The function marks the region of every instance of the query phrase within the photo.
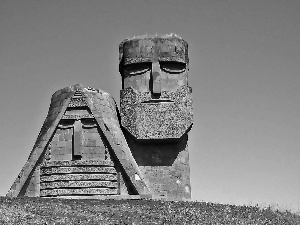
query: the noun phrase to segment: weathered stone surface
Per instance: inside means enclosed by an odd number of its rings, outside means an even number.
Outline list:
[[[120,44],[120,72],[122,76],[122,87],[120,99],[120,105],[121,125],[133,136],[138,140],[169,139],[178,139],[188,131],[192,127],[193,119],[191,89],[188,85],[188,50],[187,43],[183,40],[175,35],[165,35],[163,36],[144,36],[126,40]]]
[[[131,87],[121,91],[121,110],[122,126],[125,128],[135,137],[142,140],[149,139],[170,139],[179,138],[186,133],[187,130],[192,126],[193,120],[192,107],[191,88],[187,86],[183,86],[175,92],[164,92],[160,95],[162,99],[166,99],[170,102],[151,102],[151,93],[149,92],[140,94],[136,92]]]
[[[149,192],[143,179],[136,181],[134,178],[136,173],[142,178],[139,169],[134,160],[123,135],[116,137],[111,133],[117,131],[110,129],[111,124],[104,122],[102,118],[108,118],[112,119],[113,126],[119,126],[117,112],[114,104],[114,100],[107,93],[100,90],[86,87],[79,85],[73,85],[57,92],[52,96],[51,103],[47,117],[33,149],[28,160],[7,195],[12,197],[23,196],[39,196],[58,195],[87,194],[91,195],[112,194],[116,194],[120,193],[119,187],[122,187],[122,193],[127,193],[144,194]],[[48,182],[48,187],[57,187],[57,185],[63,183],[56,183],[61,179],[68,182],[72,185],[78,184],[77,188],[82,189],[89,183],[96,185],[90,179],[99,179],[98,184],[107,184],[109,188],[113,180],[115,190],[103,189],[74,190],[63,190],[50,194],[40,193],[40,178],[42,181],[42,188],[45,188],[45,182]],[[37,167],[40,175],[34,175]],[[94,112],[98,117],[94,118]],[[115,143],[123,143],[119,146]],[[116,138],[122,139],[124,140],[115,140]],[[102,107],[105,109],[102,113]],[[122,132],[120,128],[118,132]]]
[[[188,58],[187,43],[183,40],[177,36],[170,34],[172,35],[154,36],[144,36],[131,39],[126,39],[120,44],[119,49],[119,61],[123,61],[124,65],[136,63],[147,62],[152,62],[154,58],[158,58],[159,61],[173,61],[185,63],[188,63],[189,59]]]
[[[40,171],[39,167],[36,167],[33,172],[31,176],[30,182],[28,184],[27,188],[22,191],[24,191],[26,196],[31,197],[39,196],[40,192]]]
[[[45,189],[64,188],[70,188],[70,187],[74,188],[78,188],[97,187],[103,187],[118,188],[118,184],[117,182],[107,181],[60,181],[58,182],[44,182],[40,184],[40,186],[41,190]]]
[[[125,172],[139,194],[148,194],[151,192],[148,188],[147,181],[140,172],[138,166],[135,161],[127,144],[124,136],[120,127],[118,118],[116,112],[116,106],[114,101],[112,98],[108,98],[109,96],[107,93],[103,94],[100,99],[99,95],[94,93],[92,98],[87,99],[89,105],[92,110],[94,116],[97,113],[101,112],[102,107],[103,106],[99,107],[99,102],[100,102],[110,109],[113,113],[107,119],[108,115],[103,119],[102,114],[98,117],[95,116],[96,121],[97,119],[98,124],[105,135],[109,143],[120,163]],[[141,179],[136,181],[135,177],[137,174]],[[107,101],[103,101],[106,97]]]
[[[118,193],[117,189],[105,188],[82,188],[80,189],[55,189],[41,190],[41,194],[40,192],[41,197],[46,196],[55,196],[74,195],[117,195]]]
[[[116,173],[116,170],[112,167],[90,167],[84,166],[86,167],[56,167],[46,168],[42,167],[41,170],[41,175],[47,174],[51,174],[68,173]]]
[[[82,98],[72,98],[68,106],[69,107],[80,107],[87,106],[87,105],[86,101]]]
[[[117,181],[117,174],[56,174],[54,175],[50,175],[44,176],[46,175],[40,177],[40,181],[43,182],[58,181],[63,180],[67,181],[78,180],[104,180],[113,181]]]
[[[114,99],[106,92],[79,84],[64,88],[54,93],[46,119],[28,159],[7,195],[13,197],[29,196],[36,197],[61,197],[76,198],[112,196],[126,196],[135,195],[178,200],[191,198],[189,167],[189,156],[187,144],[189,131],[193,123],[191,88],[188,84],[188,76],[189,64],[187,43],[174,34],[159,36],[144,36],[125,40],[119,45],[120,61],[119,69],[122,76],[121,104],[119,116]]]
[[[143,175],[148,181],[149,187],[155,197],[165,197],[169,199],[190,199],[191,195],[190,189],[189,166],[188,162],[187,135],[193,124],[192,91],[188,84],[188,72],[189,68],[188,49],[187,43],[176,35],[153,36],[142,36],[124,40],[119,47],[119,70],[122,76],[122,89],[120,93],[120,110],[121,122],[126,140],[135,159]]]
[[[40,165],[43,167],[60,167],[65,166],[63,167],[74,166],[93,166],[93,165],[97,166],[101,165],[102,166],[114,166],[114,164],[112,161],[102,160],[87,160],[85,161],[78,160],[74,161],[46,161]]]
[[[72,119],[76,120],[84,118],[95,118],[91,115],[89,114],[85,114],[83,115],[63,115],[62,119]]]

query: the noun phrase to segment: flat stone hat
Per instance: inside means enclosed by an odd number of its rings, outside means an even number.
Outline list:
[[[175,61],[185,63],[188,65],[189,61],[188,54],[188,44],[182,38],[175,34],[171,33],[172,34],[160,35],[149,35],[139,36],[127,39],[120,43],[119,48],[119,58],[120,70],[122,65],[143,62],[151,62],[155,59],[158,59],[160,61]]]

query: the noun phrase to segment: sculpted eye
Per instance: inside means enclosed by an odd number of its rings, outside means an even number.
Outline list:
[[[81,121],[82,125],[84,128],[88,128],[97,127],[97,124],[95,120],[94,119],[86,118],[87,119],[82,119]]]
[[[63,119],[63,121],[62,119],[58,125],[58,127],[62,129],[66,129],[72,127],[73,127],[74,121],[75,120],[67,119]]]
[[[185,63],[175,62],[160,62],[160,64],[161,70],[165,71],[165,72],[173,74],[182,73],[186,70],[186,65]]]
[[[146,72],[151,70],[151,64],[149,63],[135,63],[137,64],[133,64],[127,65],[125,66],[124,71],[126,75],[131,76],[140,75],[146,73]]]

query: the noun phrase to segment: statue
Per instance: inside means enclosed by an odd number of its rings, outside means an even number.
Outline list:
[[[53,94],[48,114],[35,144],[24,167],[6,196],[15,197],[29,196],[34,197],[92,198],[111,197],[118,197],[130,198],[134,196],[183,200],[191,198],[187,142],[189,131],[193,123],[191,89],[188,85],[188,55],[187,42],[173,34],[162,36],[144,36],[126,40],[121,43],[119,52],[120,60],[119,66],[122,79],[120,114],[112,97],[107,92],[78,84],[59,90]]]
[[[149,188],[159,196],[171,199],[187,199],[191,198],[187,142],[188,138],[187,132],[191,129],[193,121],[192,106],[191,89],[188,85],[188,76],[189,64],[187,43],[183,40],[175,35],[171,35],[161,36],[147,36],[130,39],[123,41],[120,45],[119,67],[122,78],[122,88],[120,96],[120,105],[121,123],[126,139],[134,158],[145,177],[150,180]]]

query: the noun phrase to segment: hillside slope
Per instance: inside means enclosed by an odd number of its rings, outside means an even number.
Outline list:
[[[107,200],[85,199],[79,200],[57,199],[27,198],[14,198],[0,197],[0,224],[270,224],[274,225],[293,224],[300,224],[300,216],[287,211],[283,212],[269,209],[261,209],[251,206],[241,206],[217,204],[201,202],[178,202],[145,200]]]

